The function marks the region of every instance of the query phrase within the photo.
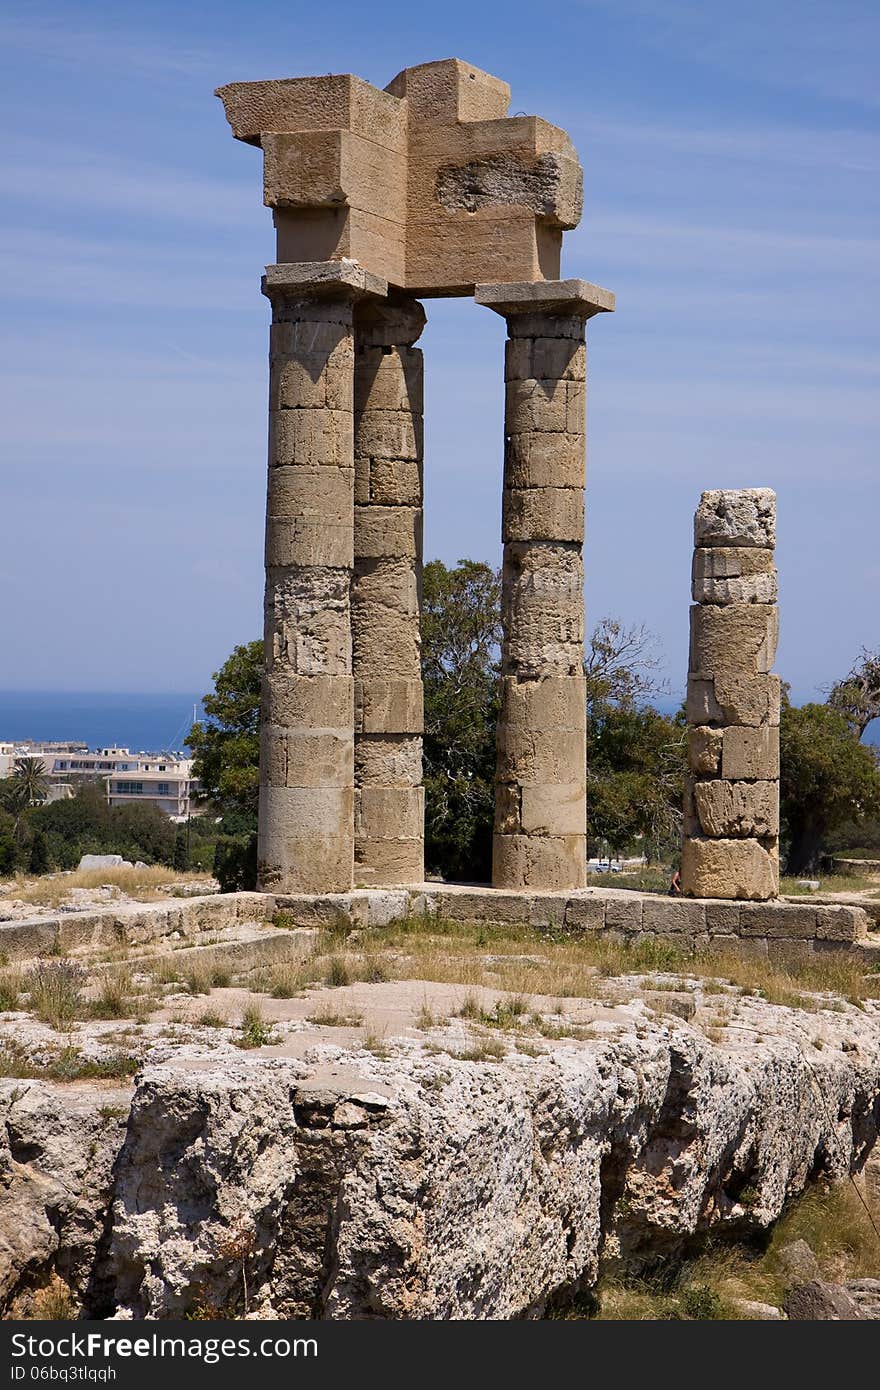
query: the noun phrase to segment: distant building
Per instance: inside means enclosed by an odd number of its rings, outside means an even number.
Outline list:
[[[24,757],[39,758],[43,763],[52,801],[71,795],[76,784],[85,781],[103,781],[110,806],[147,802],[157,805],[174,819],[183,820],[202,809],[194,806],[194,795],[198,785],[192,775],[193,760],[175,752],[160,753],[132,752],[128,748],[112,747],[89,750],[88,744],[35,741],[16,743],[0,740],[0,778],[11,776],[16,759]]]

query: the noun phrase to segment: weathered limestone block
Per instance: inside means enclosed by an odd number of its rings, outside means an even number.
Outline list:
[[[522,676],[552,674],[562,676],[579,674],[582,668],[584,632],[582,556],[578,547],[546,543],[529,545],[520,543],[507,545],[506,552],[509,569],[509,581],[503,592],[502,621],[506,635],[509,665]]]
[[[404,558],[420,560],[422,553],[423,521],[421,508],[406,506],[390,506],[372,505],[355,508],[354,520],[357,554],[360,559]]]
[[[567,432],[577,434],[584,434],[585,406],[585,384],[580,381],[566,381],[530,378],[512,379],[506,384],[506,409],[505,420],[507,434],[517,434],[531,432]]]
[[[723,736],[721,730],[705,726],[697,726],[690,729],[688,735],[688,753],[689,765],[692,771],[707,776],[716,776],[720,769]]]
[[[351,412],[347,410],[333,410],[325,408],[291,408],[270,411],[269,422],[269,446],[272,467],[291,465],[315,467],[328,465],[353,468],[353,430]]]
[[[775,604],[777,596],[777,579],[772,550],[740,547],[736,548],[716,548],[707,547],[695,549],[693,558],[692,595],[696,603],[728,604],[738,602]]]
[[[584,728],[561,729],[557,728],[537,730],[524,728],[518,723],[499,722],[496,735],[499,755],[518,786],[561,783],[576,769],[586,767],[586,737]]]
[[[422,740],[419,736],[389,734],[357,739],[354,749],[355,776],[359,784],[369,783],[386,787],[413,787],[421,784],[422,772]]]
[[[549,335],[550,336],[510,337],[505,345],[505,381],[539,381],[584,383],[586,378],[586,351],[585,344],[576,340]]]
[[[520,788],[521,811],[519,816],[523,833],[555,836],[586,835],[585,777],[570,783],[557,783],[543,786],[528,784]]]
[[[374,505],[420,507],[423,491],[423,471],[421,461],[401,459],[372,458],[367,455],[355,455],[355,502],[357,506]]]
[[[764,900],[778,896],[778,863],[773,853],[755,839],[729,839],[685,838],[683,842],[681,876],[685,890],[695,897]]]
[[[781,680],[775,674],[739,676],[725,672],[714,677],[692,672],[688,678],[686,717],[690,724],[741,725],[756,727],[765,724],[779,724],[781,710]]]
[[[507,442],[505,451],[506,465],[506,479],[511,489],[558,487],[568,489],[583,489],[585,482],[585,437],[582,429],[561,434],[533,432],[512,435]]]
[[[345,675],[350,673],[351,653],[349,578],[347,569],[315,566],[307,568],[278,567],[268,570],[269,589],[267,593],[265,636],[267,655],[271,666],[279,665],[292,674],[309,675]]]
[[[691,607],[690,671],[714,675],[734,672],[738,675],[767,674],[775,658],[778,639],[778,611],[774,605],[736,603],[725,606],[698,604]]]
[[[586,725],[581,713],[586,707],[586,680],[580,675],[567,677],[545,676],[538,680],[518,680],[514,677],[502,677],[500,723],[532,732],[564,730],[577,730]]]
[[[697,781],[692,789],[702,834],[720,838],[759,837],[776,836],[779,832],[779,784],[775,781],[735,782],[719,780]]]
[[[721,777],[731,780],[778,780],[779,766],[779,729],[775,726],[763,726],[756,728],[735,726],[724,729],[721,766]]]
[[[369,677],[355,680],[355,731],[365,734],[422,734],[424,724],[422,683],[420,679]]]
[[[582,542],[584,533],[584,495],[582,489],[565,487],[511,487],[504,490],[502,508],[502,538],[505,542],[542,541]]]
[[[694,547],[755,547],[771,549],[775,548],[776,520],[775,493],[770,489],[715,490],[704,492],[694,520]]]
[[[280,787],[335,787],[352,784],[354,772],[354,753],[350,724],[335,729],[316,727],[289,729],[283,726],[263,725],[261,729],[261,764],[273,786]]]
[[[302,892],[324,892],[328,883],[346,882],[350,887],[353,873],[353,788],[278,787],[265,782],[260,787],[258,869],[263,890],[282,889],[287,882],[302,884]]]
[[[573,880],[578,879],[577,886],[582,886],[585,878],[585,861],[584,834],[554,836],[535,834],[510,834],[496,833],[493,838],[493,885],[498,888],[520,888],[563,889],[571,886]]]
[[[351,74],[232,84],[217,89],[235,137],[263,147],[265,203],[273,209],[280,262],[354,258],[396,286],[412,293],[469,294],[476,283],[541,279],[558,274],[563,229],[577,225],[582,207],[582,172],[567,134],[535,116],[507,117],[510,91],[507,84],[455,58],[404,69],[381,91]]]
[[[278,725],[289,728],[353,728],[354,714],[354,683],[351,677],[320,675],[300,675],[287,670],[274,669],[264,675],[264,702],[275,714]]]

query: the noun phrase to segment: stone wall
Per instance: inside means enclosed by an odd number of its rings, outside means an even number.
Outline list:
[[[48,916],[0,924],[0,956],[7,962],[153,942],[174,945],[198,944],[198,937],[240,925],[270,923],[279,908],[288,915],[291,925],[303,927],[383,927],[402,920],[447,920],[459,923],[525,926],[580,935],[596,933],[617,941],[642,942],[651,938],[670,941],[686,953],[717,950],[780,958],[858,949],[873,963],[880,963],[880,937],[868,933],[874,925],[865,909],[855,905],[780,900],[768,903],[686,899],[605,887],[556,892],[514,891],[427,882],[413,887],[356,889],[346,893],[294,894],[233,893]]]

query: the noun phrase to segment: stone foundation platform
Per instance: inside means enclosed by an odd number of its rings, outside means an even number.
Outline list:
[[[402,920],[448,920],[464,924],[526,926],[574,935],[596,934],[617,942],[643,943],[653,939],[674,943],[684,954],[733,951],[774,960],[806,958],[812,953],[857,951],[867,962],[880,964],[880,939],[866,910],[856,905],[783,900],[767,903],[672,898],[648,893],[602,887],[560,892],[505,891],[486,887],[428,882],[399,888],[368,888],[327,895],[222,894],[147,904],[135,904],[0,923],[0,958],[9,962],[49,955],[78,954],[125,945],[140,947],[173,939],[175,946],[197,945],[201,936],[248,923],[269,925],[280,911],[289,927],[383,927]]]

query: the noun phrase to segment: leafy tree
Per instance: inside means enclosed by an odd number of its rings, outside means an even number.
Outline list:
[[[258,803],[259,766],[260,691],[263,662],[263,645],[261,641],[253,641],[236,647],[219,671],[213,674],[214,691],[203,700],[207,719],[194,723],[186,741],[194,756],[194,774],[201,782],[204,794],[223,814],[232,813],[245,821],[248,830],[255,829]]]
[[[425,706],[424,777],[426,796],[425,854],[428,871],[441,873],[445,878],[484,881],[491,877],[492,839],[494,808],[495,730],[498,714],[498,691],[501,587],[499,574],[487,565],[464,559],[452,570],[436,560],[425,565],[423,582],[422,667]]]
[[[872,652],[863,647],[859,660],[855,663],[847,677],[833,687],[828,699],[829,705],[843,714],[860,740],[870,724],[880,716],[880,649]]]
[[[17,848],[14,817],[0,807],[0,876],[10,875],[15,871],[17,856]]]
[[[600,620],[590,637],[584,663],[584,672],[586,679],[588,712],[604,703],[623,708],[634,708],[646,702],[648,697],[663,693],[666,687],[656,677],[661,663],[655,651],[655,639],[644,625],[625,627],[619,620],[607,617]]]
[[[602,618],[591,635],[584,663],[587,691],[588,735],[587,753],[588,827],[590,846],[594,852],[603,842],[617,856],[638,842],[649,859],[674,851],[680,835],[685,749],[684,723],[681,714],[672,719],[652,707],[647,700],[664,689],[656,677],[660,664],[654,650],[654,639],[644,626],[626,627],[614,618]]]
[[[827,835],[845,822],[860,823],[864,818],[880,814],[880,769],[873,749],[862,744],[847,715],[827,704],[809,703],[799,707],[792,706],[785,691],[781,719],[781,811],[788,844],[788,870],[794,874],[816,869]]]
[[[254,888],[257,880],[257,837],[255,833],[245,837],[234,837],[220,836],[215,847],[213,862],[213,873],[218,880],[222,892],[246,891]]]

